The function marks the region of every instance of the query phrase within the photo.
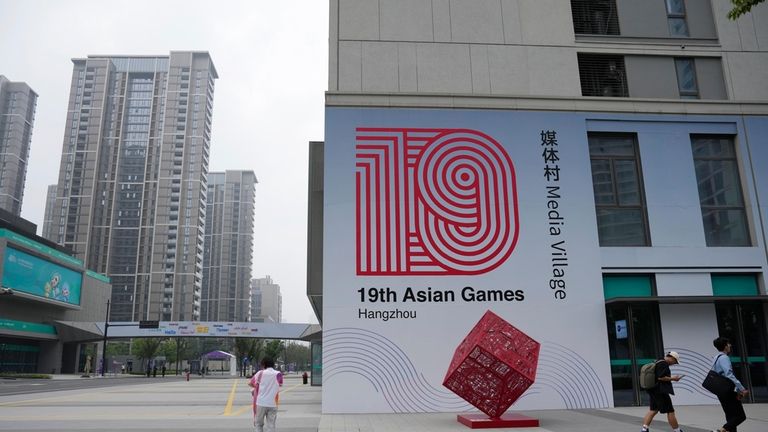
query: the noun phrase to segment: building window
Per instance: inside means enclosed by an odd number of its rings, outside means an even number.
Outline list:
[[[623,56],[579,53],[578,56],[578,62],[581,86],[583,96],[614,97],[629,97],[626,78],[626,74]]]
[[[571,0],[571,7],[575,34],[620,35],[619,25],[615,0]]]
[[[691,141],[706,241],[707,246],[751,246],[745,207],[733,137],[720,135],[692,135]]]
[[[699,99],[699,93],[696,75],[694,58],[676,58],[675,63],[678,86],[681,99]]]
[[[670,36],[677,37],[688,37],[689,35],[686,19],[684,0],[665,0],[668,20],[668,25]]]
[[[635,134],[590,133],[588,136],[599,239],[600,246],[649,246],[649,239],[646,220],[646,213]]]

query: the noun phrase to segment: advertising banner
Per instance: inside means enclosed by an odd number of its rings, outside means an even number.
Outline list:
[[[62,266],[10,247],[6,247],[3,268],[2,285],[17,291],[64,303],[75,305],[80,305],[81,296],[82,274]]]
[[[118,338],[143,337],[168,337],[183,336],[206,337],[251,337],[277,339],[300,339],[309,328],[309,324],[238,322],[208,322],[186,321],[159,321],[157,328],[140,328],[140,322],[131,323],[121,322],[110,323],[108,333],[109,337]],[[95,323],[98,328],[103,332],[103,323]]]
[[[541,344],[536,380],[511,409],[594,408],[612,406],[611,381],[594,200],[584,117],[576,114],[470,110],[327,108],[324,163],[323,412],[333,413],[444,412],[468,411],[473,407],[441,385],[455,349],[488,309]]]

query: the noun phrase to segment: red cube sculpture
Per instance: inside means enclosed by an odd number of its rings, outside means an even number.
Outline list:
[[[536,374],[540,344],[489,310],[483,316],[457,348],[443,382],[443,385],[486,414],[492,419],[499,419],[510,406],[533,384]]]

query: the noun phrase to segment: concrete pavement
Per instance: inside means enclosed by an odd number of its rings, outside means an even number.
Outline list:
[[[644,406],[598,410],[562,410],[528,411],[523,414],[540,419],[540,428],[498,429],[525,432],[611,432],[622,431],[639,432],[642,418],[647,410]],[[322,415],[319,427],[319,432],[384,432],[407,431],[431,432],[446,431],[466,431],[471,430],[457,422],[455,414],[403,414],[329,415]],[[723,424],[724,420],[723,414],[719,406],[684,406],[675,408],[682,428],[685,432],[709,432]],[[752,404],[745,407],[749,419],[739,427],[739,432],[768,432],[768,404]],[[664,415],[658,415],[651,425],[652,432],[671,431]]]
[[[177,379],[141,379],[109,380],[121,384],[105,387],[31,393],[0,396],[0,431],[79,431],[83,430],[128,432],[149,431],[253,431],[250,394],[244,379],[221,377],[202,378],[193,376],[190,382]],[[324,432],[469,431],[457,422],[455,414],[321,414],[321,388],[301,384],[300,376],[288,375],[283,389],[277,422],[279,432]],[[540,419],[541,428],[503,429],[524,432],[606,432],[623,431],[638,432],[641,419],[646,411],[646,407],[626,407],[613,409],[568,411],[564,410],[532,411],[523,413]],[[685,432],[706,432],[723,424],[723,415],[719,406],[679,406],[676,413]],[[739,428],[740,432],[768,432],[768,404],[751,404],[745,406],[749,419]],[[651,426],[653,432],[670,431],[664,415],[659,415]],[[61,379],[75,380],[69,377],[57,377]]]

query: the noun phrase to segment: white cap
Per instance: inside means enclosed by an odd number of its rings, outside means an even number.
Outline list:
[[[680,358],[679,354],[675,351],[669,351],[666,355],[666,356],[673,357],[678,365],[680,362]]]

